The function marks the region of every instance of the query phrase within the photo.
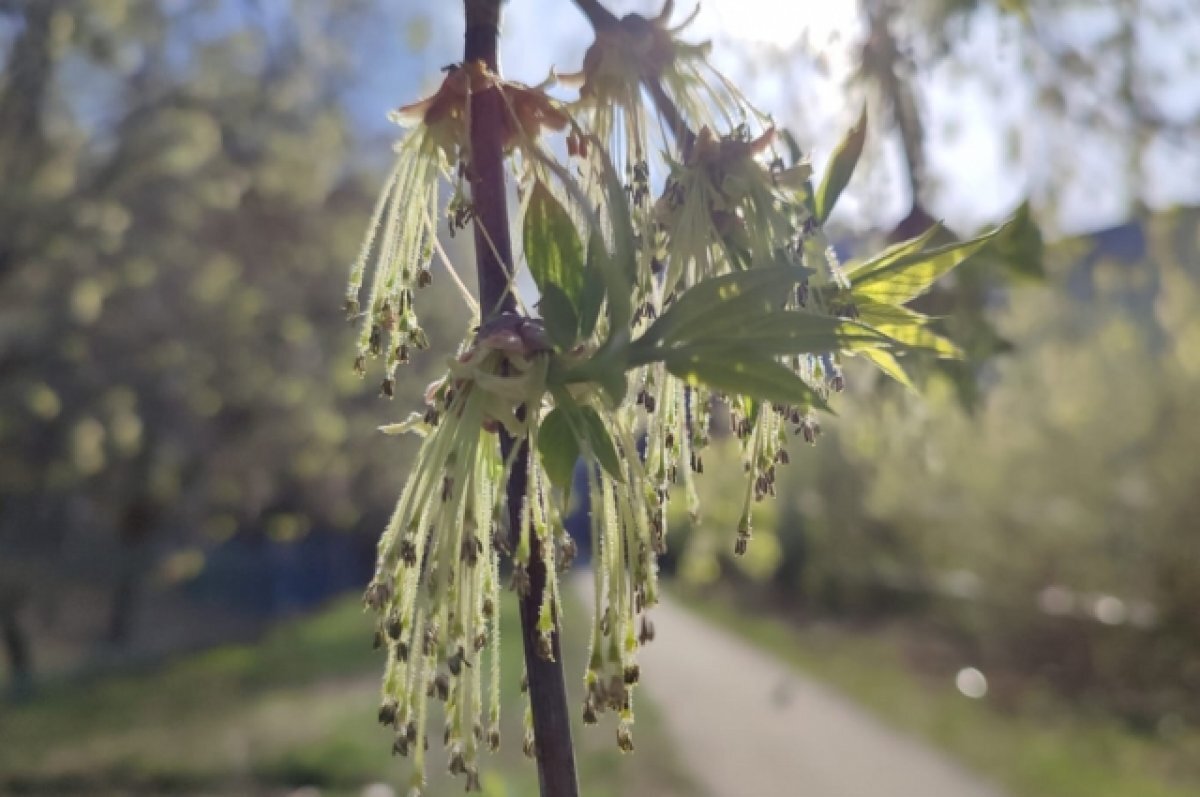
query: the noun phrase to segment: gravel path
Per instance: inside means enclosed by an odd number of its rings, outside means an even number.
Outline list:
[[[728,633],[704,621],[668,598],[652,612],[657,638],[640,652],[641,688],[660,709],[678,755],[695,781],[706,787],[712,797],[1002,797],[1002,792],[917,740],[890,729],[846,699]]]

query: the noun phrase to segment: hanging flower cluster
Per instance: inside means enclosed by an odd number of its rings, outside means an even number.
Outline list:
[[[858,354],[908,384],[896,356],[919,348],[950,356],[954,347],[927,327],[929,319],[904,305],[1000,233],[938,249],[927,249],[932,233],[843,268],[820,230],[858,161],[865,139],[865,117],[845,136],[818,187],[792,143],[706,63],[707,46],[680,42],[669,1],[654,20],[632,15],[601,29],[584,59],[578,101],[562,104],[537,87],[502,80],[480,63],[452,67],[434,96],[398,111],[397,119],[411,126],[380,198],[346,293],[349,312],[364,317],[355,367],[362,373],[368,356],[385,356],[384,393],[391,395],[396,366],[428,345],[413,309],[413,294],[428,282],[434,252],[453,270],[437,243],[435,221],[441,183],[453,186],[446,212],[451,233],[472,221],[470,124],[472,96],[497,89],[506,113],[497,134],[519,177],[525,264],[538,288],[540,319],[507,312],[482,318],[426,395],[427,409],[385,430],[425,436],[378,552],[377,569],[364,600],[378,616],[376,642],[388,652],[379,720],[394,730],[394,750],[414,758],[413,792],[422,786],[430,699],[444,701],[450,769],[478,790],[478,749],[499,746],[499,604],[502,586],[537,598],[537,653],[553,658],[561,613],[558,572],[569,567],[576,545],[563,527],[577,464],[582,460],[590,515],[594,600],[583,717],[590,725],[606,710],[616,713],[619,749],[632,750],[633,691],[640,677],[636,650],[655,635],[647,613],[658,601],[657,558],[667,550],[667,502],[679,492],[693,515],[701,510],[695,482],[718,412],[740,442],[748,482],[733,551],[743,554],[752,536],[754,504],[774,494],[777,467],[787,464],[790,437],[813,441],[820,430],[815,413],[846,384],[840,359]],[[560,163],[542,143],[546,133],[563,133],[570,164]],[[372,254],[375,264],[364,310],[357,302]],[[527,711],[524,748],[531,756],[538,749]],[[662,139],[652,148],[648,121],[656,110]]]
[[[391,113],[392,121],[412,131],[397,143],[393,168],[385,180],[347,284],[345,308],[350,320],[362,319],[354,370],[364,376],[368,358],[385,358],[382,394],[392,397],[397,366],[408,363],[412,352],[430,346],[414,309],[414,293],[432,283],[431,263],[437,246],[435,220],[439,212],[440,186],[446,182],[454,187],[446,212],[451,232],[470,224],[472,211],[467,195],[463,168],[469,161],[468,113],[471,94],[498,87],[510,111],[500,134],[506,152],[538,137],[543,129],[562,130],[570,118],[540,88],[503,80],[489,73],[485,66],[479,63],[449,67],[441,86],[432,96]],[[364,310],[360,300],[368,266],[374,260]],[[442,252],[446,267],[453,268]]]
[[[784,307],[843,316],[852,312],[852,302],[838,308],[812,306],[810,287],[848,287],[840,266],[820,227],[828,208],[817,208],[811,167],[793,147],[789,164],[778,149],[781,139],[769,117],[755,109],[732,83],[707,63],[708,45],[692,45],[678,38],[692,18],[672,27],[673,2],[668,0],[652,20],[633,13],[598,31],[577,76],[582,85],[576,110],[596,137],[623,160],[631,220],[639,250],[638,312],[634,322],[641,329],[658,317],[675,297],[708,278],[752,269],[792,268],[798,278]],[[776,457],[763,455],[788,425],[811,441],[818,425],[812,412],[830,392],[845,387],[835,338],[829,351],[795,354],[788,366],[810,388],[799,402],[780,402],[740,411],[730,403],[751,483],[747,494],[762,499],[774,484]],[[651,403],[639,402],[650,426],[663,432],[647,438],[652,449],[656,440],[692,440],[687,465],[702,464],[700,450],[708,435],[678,425],[667,430],[662,419],[650,420],[656,393],[671,397],[683,391],[682,378],[672,373],[666,361],[658,361],[637,370],[631,377]],[[855,159],[863,146],[864,119],[843,144],[848,158]],[[714,395],[703,379],[687,388],[696,403],[710,406]],[[744,552],[752,524],[748,505],[738,531],[737,552]],[[660,114],[659,139],[652,140],[647,99]],[[593,184],[604,169],[592,147]],[[679,477],[676,471],[658,486],[663,491]],[[648,152],[663,152],[660,162],[648,160]],[[578,146],[574,150],[587,161],[588,149]],[[690,474],[681,478],[691,496]],[[664,462],[679,452],[663,452]],[[658,184],[657,200],[649,199]]]
[[[414,758],[413,788],[423,784],[429,699],[445,702],[445,741],[452,771],[466,776],[468,789],[479,787],[478,750],[484,744],[494,751],[499,745],[499,647],[500,555],[509,551],[506,534],[504,486],[512,475],[513,458],[501,458],[496,429],[505,425],[513,434],[525,434],[536,425],[519,419],[515,409],[528,401],[536,402],[545,385],[546,352],[511,328],[482,337],[456,357],[446,377],[426,390],[427,411],[384,431],[410,431],[425,435],[410,477],[379,545],[376,573],[363,599],[378,615],[376,647],[386,647],[388,656],[379,721],[395,730],[393,752]],[[537,470],[530,470],[526,507],[543,509]],[[524,582],[519,548],[512,579],[519,588]],[[549,619],[556,590],[548,590],[545,610]],[[481,656],[490,646],[491,659],[486,669]],[[528,561],[527,533],[521,545]],[[541,517],[539,535],[548,527]]]

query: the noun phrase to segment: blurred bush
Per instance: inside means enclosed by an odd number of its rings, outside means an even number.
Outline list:
[[[388,475],[397,447],[347,448],[387,416],[351,372],[350,335],[337,300],[377,187],[352,156],[353,135],[338,93],[349,68],[343,31],[367,6],[354,0],[274,3],[269,10],[249,0],[158,2],[151,0],[41,0],[0,4],[0,219],[0,525],[0,629],[9,669],[20,679],[32,668],[30,608],[51,619],[64,599],[108,603],[107,639],[127,642],[148,584],[163,561],[162,580],[187,580],[205,567],[202,552],[235,536],[292,541],[313,530],[376,529],[395,489]],[[443,313],[446,341],[461,331],[461,316]],[[400,398],[417,396],[424,382],[415,373]],[[450,289],[437,285],[431,303],[446,307]]]
[[[1200,526],[1200,420],[1193,407],[1200,388],[1200,212],[1177,211],[1049,248],[1046,283],[991,291],[988,315],[1014,349],[980,369],[978,403],[965,408],[951,377],[926,368],[924,397],[852,377],[849,395],[815,449],[798,452],[782,472],[777,511],[780,519],[766,557],[779,563],[768,571],[732,559],[733,524],[743,495],[733,474],[701,477],[708,521],[671,538],[681,577],[752,576],[774,597],[817,615],[865,618],[908,616],[935,630],[1004,685],[1050,684],[1063,694],[1111,709],[1145,727],[1200,721],[1200,613]]]

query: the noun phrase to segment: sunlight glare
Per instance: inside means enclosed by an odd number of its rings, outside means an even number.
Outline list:
[[[811,41],[818,46],[828,42],[835,35],[844,36],[855,28],[858,16],[858,4],[853,0],[706,0],[701,4],[702,16],[711,14],[710,22],[716,23],[714,32],[726,34],[736,39],[763,43],[786,48],[798,41],[807,29]]]

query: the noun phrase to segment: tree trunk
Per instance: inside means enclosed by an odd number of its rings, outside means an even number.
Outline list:
[[[122,649],[126,648],[132,639],[136,626],[137,613],[140,608],[146,574],[150,564],[150,541],[156,517],[155,508],[149,500],[139,498],[132,501],[126,510],[120,531],[122,555],[116,582],[112,594],[107,635],[106,639],[111,646]]]
[[[32,681],[32,663],[31,648],[28,636],[20,624],[19,612],[20,604],[16,598],[0,600],[0,638],[2,638],[10,675],[10,688],[13,693],[19,695],[27,691]]]

